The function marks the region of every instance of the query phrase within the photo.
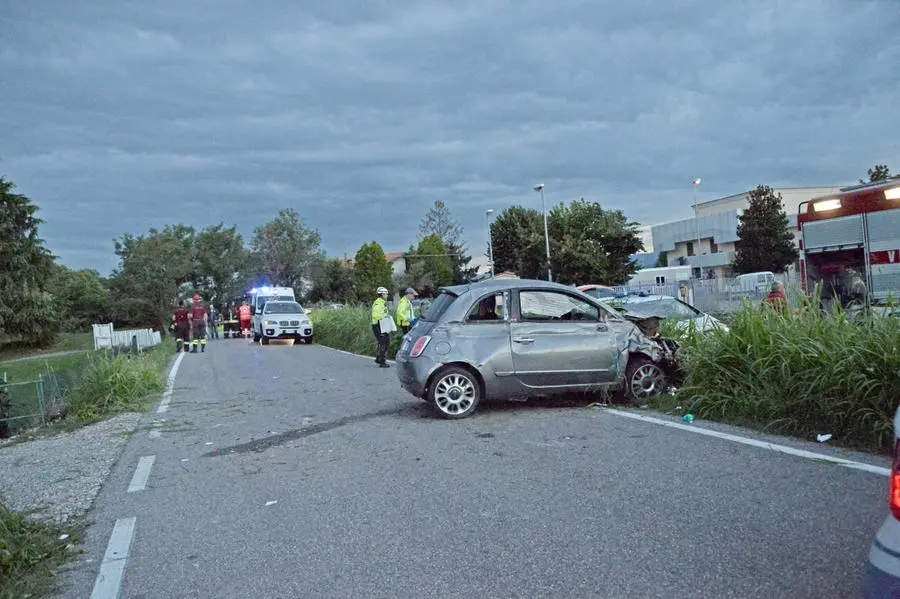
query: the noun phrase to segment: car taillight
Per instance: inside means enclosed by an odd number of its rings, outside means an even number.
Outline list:
[[[890,481],[890,508],[894,518],[900,520],[900,440],[895,442]]]
[[[418,339],[411,350],[409,354],[410,358],[414,358],[418,357],[422,354],[430,340],[430,336],[423,336]]]

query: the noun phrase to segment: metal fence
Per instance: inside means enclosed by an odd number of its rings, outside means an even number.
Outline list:
[[[70,370],[43,373],[33,380],[17,382],[10,382],[5,372],[0,374],[0,437],[8,437],[24,430],[44,425],[65,416],[67,408],[67,399],[77,382],[78,372]]]
[[[660,284],[642,283],[619,286],[615,288],[617,292],[628,292],[633,293],[644,292],[656,295],[665,295],[680,298],[704,312],[714,314],[730,314],[735,312],[746,302],[759,305],[770,291],[768,286],[736,290],[736,278],[717,278],[715,279],[692,279],[685,281]],[[791,305],[798,304],[802,289],[799,277],[786,275],[777,275],[775,279],[785,284],[785,292]]]

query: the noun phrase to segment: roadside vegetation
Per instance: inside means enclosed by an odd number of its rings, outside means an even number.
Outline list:
[[[68,527],[42,523],[28,519],[24,514],[9,511],[6,507],[0,504],[0,599],[13,598],[50,596],[57,588],[58,580],[55,575],[74,557],[78,540],[76,531]]]
[[[371,326],[370,311],[369,307],[346,307],[338,310],[326,310],[316,311],[310,316],[314,326],[314,335],[316,343],[348,352],[375,357],[377,348]],[[399,349],[403,336],[398,332],[391,335],[391,341],[388,351],[388,359],[393,359]]]
[[[677,406],[699,418],[715,420],[814,440],[818,434],[831,434],[833,443],[874,451],[888,450],[892,439],[894,413],[900,401],[900,319],[893,317],[852,315],[835,307],[830,313],[802,310],[788,315],[748,305],[731,316],[727,333],[716,331],[704,333],[688,332],[681,335],[682,348],[681,357],[687,376],[675,397],[660,397],[651,405],[669,412]]]

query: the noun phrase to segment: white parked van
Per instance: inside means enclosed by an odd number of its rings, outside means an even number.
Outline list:
[[[252,317],[252,323],[253,339],[256,343],[261,339],[263,326],[262,319],[263,308],[268,301],[285,301],[292,302],[296,301],[294,290],[289,287],[265,286],[252,289],[250,293],[250,302]]]
[[[755,272],[743,274],[736,277],[729,289],[731,293],[742,295],[747,295],[751,294],[764,295],[771,291],[772,285],[776,281],[774,273],[770,271]]]

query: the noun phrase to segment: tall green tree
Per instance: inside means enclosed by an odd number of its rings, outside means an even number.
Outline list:
[[[515,272],[520,278],[539,279],[547,279],[542,218],[541,213],[536,210],[516,205],[503,210],[491,224],[491,237],[493,245],[494,267],[497,274],[506,271]]]
[[[415,288],[419,294],[428,297],[433,297],[441,286],[454,284],[454,261],[447,255],[447,251],[440,237],[435,234],[431,234],[421,239],[416,250],[407,252],[406,260],[407,272],[399,281],[398,286]]]
[[[218,303],[229,301],[241,295],[247,283],[244,276],[249,266],[249,253],[245,246],[241,235],[234,226],[226,228],[222,223],[206,228],[197,233],[195,240],[198,280],[198,287],[209,298]]]
[[[285,209],[280,211],[277,217],[268,223],[255,229],[251,244],[251,248],[260,261],[262,273],[271,284],[293,287],[300,291],[302,280],[311,278],[312,265],[325,256],[320,247],[321,239],[318,231],[307,226],[294,209]]]
[[[468,265],[472,259],[463,241],[463,228],[453,217],[449,208],[442,200],[436,200],[433,205],[424,216],[420,226],[420,233],[423,239],[433,235],[441,241],[450,260],[453,274],[452,282],[459,284],[470,280],[475,274],[477,269]]]
[[[58,310],[53,296],[48,292],[47,283],[52,274],[54,258],[39,236],[39,227],[43,221],[35,215],[39,209],[27,196],[15,192],[16,186],[10,181],[0,176],[0,331],[29,345],[44,346],[52,344],[59,329]]]
[[[355,300],[354,281],[354,273],[353,268],[340,259],[330,258],[317,261],[312,270],[313,287],[309,298],[311,302],[349,302]]]
[[[49,286],[55,296],[63,329],[72,332],[89,331],[92,324],[109,322],[111,318],[111,310],[110,291],[104,278],[96,271],[91,269],[73,270],[61,265],[56,265]]]
[[[386,257],[382,246],[375,241],[362,245],[356,254],[354,262],[354,270],[355,288],[357,299],[362,302],[369,302],[373,300],[379,286],[385,287],[390,291],[392,287],[392,268]]]
[[[575,284],[600,283],[608,285],[623,285],[637,270],[637,264],[631,257],[636,253],[643,250],[643,244],[640,238],[639,224],[628,220],[622,211],[604,210],[600,204],[579,199],[568,205],[561,204],[551,210],[548,219],[551,247],[551,262],[555,281],[564,284]]]
[[[166,331],[171,311],[180,294],[185,293],[181,286],[192,286],[197,276],[197,266],[194,228],[179,224],[166,226],[162,231],[151,228],[147,234],[136,236],[126,233],[113,243],[120,262],[111,279],[111,286],[113,293],[113,311],[117,322],[152,325]]]
[[[781,195],[765,185],[758,185],[756,189],[750,192],[749,205],[739,217],[739,223],[737,229],[736,256],[734,269],[737,274],[742,274],[761,271],[784,272],[787,267],[798,259],[799,253],[794,244],[794,236],[783,208]]]

